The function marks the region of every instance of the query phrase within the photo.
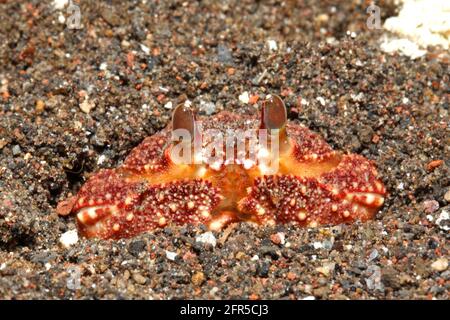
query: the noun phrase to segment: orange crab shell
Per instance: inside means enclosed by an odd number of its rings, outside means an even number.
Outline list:
[[[81,233],[87,237],[112,238],[131,237],[145,231],[163,227],[169,224],[205,224],[211,229],[220,229],[231,222],[248,221],[260,224],[270,224],[291,222],[300,226],[331,225],[371,219],[382,205],[386,191],[372,162],[361,156],[353,154],[343,155],[335,151],[319,136],[301,125],[287,121],[285,127],[289,148],[279,155],[279,172],[274,175],[267,175],[256,165],[249,168],[237,164],[223,165],[217,169],[201,164],[174,164],[170,154],[172,125],[145,140],[132,151],[122,165],[115,169],[102,170],[90,178],[71,201],[73,205],[71,212],[75,212]],[[260,119],[255,116],[242,116],[227,112],[223,112],[208,118],[202,118],[204,129],[212,128],[224,133],[228,130],[260,128]],[[59,203],[61,207],[67,206],[67,201]],[[208,144],[208,136],[203,143]]]

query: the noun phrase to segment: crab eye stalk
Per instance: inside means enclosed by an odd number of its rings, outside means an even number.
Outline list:
[[[180,103],[175,109],[172,116],[172,130],[175,131],[179,129],[184,129],[190,134],[192,138],[195,136],[195,117],[193,112],[190,107],[189,107],[184,103]]]
[[[261,118],[261,129],[267,129],[269,137],[270,136],[278,132],[279,143],[279,147],[280,153],[286,152],[290,148],[289,139],[287,135],[286,127],[287,121],[287,113],[286,108],[284,103],[280,97],[276,95],[270,95],[263,103],[262,107]]]
[[[172,118],[172,140],[173,144],[170,150],[170,159],[176,164],[192,164],[197,163],[196,157],[197,151],[201,145],[201,137],[196,126],[195,117],[194,113],[191,108],[184,103],[180,103],[174,110]]]

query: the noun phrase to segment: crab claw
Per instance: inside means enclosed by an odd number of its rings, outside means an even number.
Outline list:
[[[114,238],[124,238],[133,236],[147,230],[163,227],[170,223],[181,224],[196,224],[200,223],[209,224],[212,219],[212,210],[217,206],[221,199],[218,190],[208,182],[199,179],[191,180],[183,180],[157,184],[148,184],[146,180],[134,179],[127,171],[103,170],[89,180],[79,192],[78,198],[73,210],[76,214],[77,220],[81,232],[85,237]]]
[[[146,186],[142,182],[130,180],[123,171],[106,169],[101,171],[89,179],[80,191],[72,211],[76,213],[77,221],[81,231],[86,237],[109,235],[120,231],[120,224],[116,224],[117,217],[124,213],[138,198]]]
[[[386,193],[386,189],[381,181],[377,179],[377,171],[371,162],[362,156],[351,154],[342,156],[341,161],[337,167],[319,178],[320,183],[325,186],[330,191],[344,202],[348,202],[352,204],[352,213],[361,215],[362,220],[366,220],[372,217],[379,208],[383,205]]]

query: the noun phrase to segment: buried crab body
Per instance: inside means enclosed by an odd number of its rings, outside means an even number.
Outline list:
[[[90,178],[70,202],[74,204],[70,211],[76,213],[79,229],[86,237],[115,238],[130,237],[142,232],[172,224],[206,224],[210,229],[217,230],[232,222],[247,221],[262,224],[270,224],[291,222],[300,226],[313,226],[369,220],[383,204],[386,191],[372,163],[361,155],[337,153],[319,136],[303,126],[287,121],[285,106],[279,97],[272,96],[263,103],[261,119],[253,116],[240,116],[225,111],[202,121],[202,129],[214,129],[218,135],[238,130],[263,129],[269,133],[269,148],[262,148],[253,161],[234,161],[182,163],[176,161],[174,151],[177,145],[184,143],[188,150],[199,142],[203,149],[212,143],[211,136],[202,137],[192,111],[182,104],[175,109],[172,124],[160,132],[147,138],[135,148],[120,167],[102,170]],[[268,152],[276,155],[277,173],[268,174],[264,159]],[[172,132],[180,128],[192,134],[192,140],[184,139],[177,144],[172,139]],[[218,147],[211,152],[216,156],[228,146]],[[67,199],[58,206],[67,206]],[[233,154],[237,154],[237,147],[233,146]]]

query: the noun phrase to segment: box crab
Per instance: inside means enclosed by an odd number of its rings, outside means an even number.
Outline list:
[[[131,237],[142,232],[172,224],[204,224],[213,230],[219,230],[232,222],[245,221],[261,224],[292,223],[299,226],[333,225],[371,219],[382,205],[386,191],[372,162],[358,154],[345,154],[335,151],[318,135],[307,128],[288,120],[285,105],[279,96],[271,95],[263,103],[260,117],[223,112],[211,117],[200,117],[198,122],[192,110],[187,104],[181,104],[174,110],[171,124],[161,131],[147,138],[131,152],[122,165],[114,169],[104,169],[95,174],[82,186],[77,195],[59,203],[58,213],[75,213],[80,232],[86,237],[115,238]],[[205,129],[214,129],[218,135],[237,130],[261,129],[267,133],[269,144],[277,144],[277,172],[268,174],[262,157],[267,155],[267,148],[257,154],[254,161],[232,161],[180,163],[174,159],[174,150],[181,145],[189,150],[197,144],[204,148],[212,143],[211,137],[202,137],[199,133],[199,122]],[[193,138],[175,142],[171,135],[178,129],[187,132]],[[222,146],[213,152],[217,156]],[[233,155],[238,152],[234,146]]]

